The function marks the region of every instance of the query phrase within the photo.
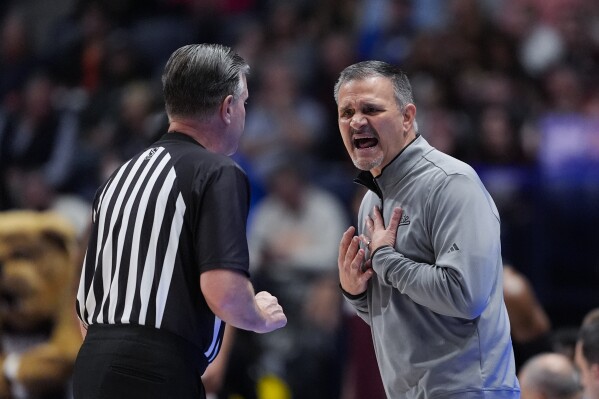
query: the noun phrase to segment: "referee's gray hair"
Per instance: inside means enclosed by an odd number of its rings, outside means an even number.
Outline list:
[[[356,63],[345,68],[341,73],[334,87],[334,98],[337,104],[339,100],[339,90],[342,85],[351,81],[364,79],[376,76],[387,78],[392,82],[396,101],[399,108],[403,111],[406,105],[410,103],[414,103],[412,88],[407,75],[399,68],[386,62],[374,60],[369,60]],[[414,128],[417,132],[417,124],[414,120]]]
[[[242,76],[249,74],[249,66],[246,61],[229,47],[217,44],[190,44],[182,47],[173,52],[166,64],[162,75],[163,91],[166,110],[169,117],[173,115],[204,118],[211,114],[227,95],[232,95],[236,100],[240,97],[244,89]]]

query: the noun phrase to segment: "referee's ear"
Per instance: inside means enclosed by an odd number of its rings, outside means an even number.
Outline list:
[[[233,111],[232,107],[233,103],[233,97],[232,95],[228,95],[223,101],[221,104],[220,109],[220,116],[223,121],[226,125],[230,124],[232,120],[232,115]]]

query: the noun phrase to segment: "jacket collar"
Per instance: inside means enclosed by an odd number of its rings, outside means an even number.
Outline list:
[[[374,192],[382,199],[384,189],[402,180],[423,156],[434,149],[422,136],[418,134],[415,139],[410,142],[390,163],[383,168],[380,175],[375,178],[370,171],[361,171],[354,180],[355,183],[362,185]]]

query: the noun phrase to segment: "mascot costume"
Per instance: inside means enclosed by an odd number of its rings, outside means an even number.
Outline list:
[[[78,252],[77,239],[72,225],[56,213],[27,211],[0,212],[0,371],[0,399],[64,399],[70,397],[70,380],[75,360],[82,340],[74,310],[74,282]]]

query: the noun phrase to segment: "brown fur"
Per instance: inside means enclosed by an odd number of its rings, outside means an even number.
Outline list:
[[[11,384],[19,384],[32,394],[39,395],[62,386],[69,380],[77,353],[82,342],[74,310],[74,287],[75,263],[78,258],[75,232],[70,223],[55,213],[27,211],[0,212],[0,334],[3,344],[0,350],[0,369],[4,368],[4,359],[12,350],[5,345],[8,341],[21,342],[21,359],[14,381],[8,381],[3,374],[0,378],[0,398],[10,398]]]

